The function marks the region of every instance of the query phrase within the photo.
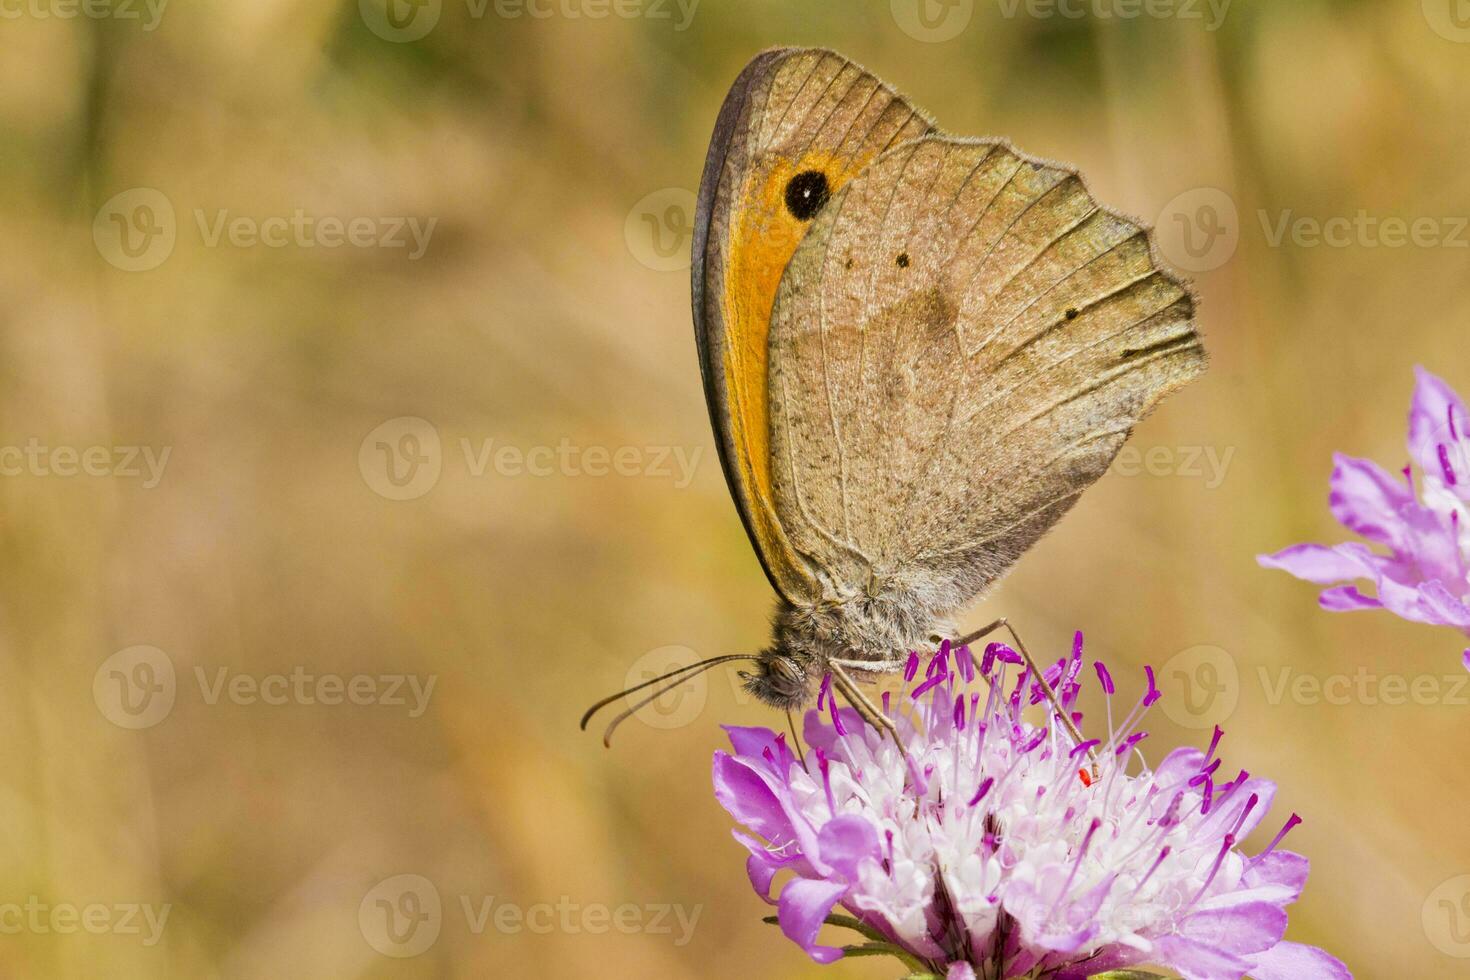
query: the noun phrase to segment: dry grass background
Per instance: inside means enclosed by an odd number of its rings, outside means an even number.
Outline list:
[[[747,57],[775,42],[830,45],[874,68],[957,132],[1010,135],[1024,149],[1082,165],[1100,198],[1151,218],[1191,188],[1222,187],[1239,207],[1239,248],[1197,279],[1213,371],[1138,429],[1133,446],[1158,449],[1163,475],[1111,473],[967,620],[1009,615],[1034,645],[1058,650],[1078,626],[1121,677],[1202,644],[1220,648],[1239,680],[1226,695],[1227,760],[1282,782],[1269,833],[1294,808],[1306,819],[1292,841],[1315,865],[1290,936],[1329,947],[1365,978],[1460,976],[1464,965],[1430,942],[1421,916],[1436,886],[1470,870],[1464,749],[1470,709],[1445,681],[1431,706],[1274,702],[1260,672],[1460,677],[1458,637],[1377,614],[1321,614],[1310,586],[1256,568],[1252,555],[1298,540],[1336,538],[1324,491],[1334,447],[1399,465],[1412,365],[1422,361],[1469,390],[1467,249],[1270,246],[1257,215],[1448,217],[1470,213],[1470,47],[1437,33],[1419,2],[1235,2],[1216,32],[1193,20],[1005,17],[1006,4],[981,0],[958,38],[927,44],[901,31],[888,5],[702,2],[684,31],[679,18],[503,18],[448,0],[433,31],[409,44],[383,40],[354,3],[296,0],[233,4],[173,0],[151,32],[136,20],[14,16],[0,24],[0,445],[172,447],[163,479],[11,475],[0,486],[0,903],[170,903],[162,940],[24,929],[0,937],[0,973],[14,977],[891,976],[876,964],[816,968],[766,926],[707,780],[719,722],[766,719],[720,678],[655,715],[677,731],[632,723],[610,753],[574,727],[577,713],[660,647],[749,652],[765,641],[769,594],[726,495],[705,419],[689,322],[687,273],[649,269],[623,234],[634,204],[660,188],[694,188],[718,101]],[[437,218],[428,250],[209,246],[193,214],[291,215]],[[429,709],[416,719],[400,706],[208,702],[194,672],[435,675]],[[514,446],[674,447],[701,455],[692,478],[472,475],[461,450],[489,439]],[[473,931],[459,897],[519,905],[700,907],[693,934]],[[404,873],[431,879],[445,905],[438,941],[414,959],[375,953],[359,926],[359,904],[377,881]],[[386,500],[359,471],[359,446],[376,425],[406,415],[430,420],[444,442],[439,483],[415,500]],[[174,251],[154,269],[124,272],[93,242],[93,219],[114,194],[143,186],[165,194],[178,216]],[[99,664],[136,643],[164,650],[178,675],[174,710],[150,728],[112,724],[92,692]],[[1154,711],[1150,753],[1203,736],[1200,717]],[[1185,472],[1191,446],[1230,456],[1221,480]]]

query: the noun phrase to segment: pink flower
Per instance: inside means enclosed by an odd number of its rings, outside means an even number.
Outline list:
[[[1151,771],[1137,746],[1147,735],[1136,727],[1159,695],[1150,670],[1148,689],[1118,725],[1113,725],[1113,681],[1102,663],[1093,665],[1109,704],[1107,734],[1075,745],[1034,679],[1011,648],[991,643],[977,671],[967,647],[953,652],[946,642],[919,678],[920,659],[912,654],[896,704],[885,696],[884,711],[898,724],[905,749],[829,701],[806,715],[804,764],[784,737],[762,728],[729,728],[734,752],[714,755],[716,798],[749,832],[737,831],[754,889],[775,906],[781,930],[820,963],[833,962],[845,951],[819,942],[818,932],[839,905],[853,918],[834,921],[861,930],[874,947],[898,955],[915,970],[953,978],[1075,980],[1144,963],[1170,967],[1189,980],[1351,980],[1345,966],[1321,950],[1284,941],[1286,906],[1297,898],[1308,874],[1307,859],[1278,848],[1298,819],[1294,814],[1269,846],[1252,857],[1239,852],[1238,843],[1262,821],[1276,786],[1243,770],[1227,781],[1217,754],[1219,729],[1207,750],[1177,748]],[[1085,680],[1079,633],[1072,654],[1048,668],[1046,678],[1075,726],[1082,720],[1074,705]],[[1039,726],[1022,717],[1036,707],[1047,712]]]
[[[1357,541],[1334,545],[1300,544],[1257,559],[1263,567],[1279,568],[1305,580],[1334,586],[1321,592],[1320,605],[1330,611],[1384,608],[1410,621],[1452,626],[1470,635],[1470,459],[1470,418],[1461,399],[1440,379],[1422,368],[1416,368],[1417,384],[1409,417],[1408,449],[1422,476],[1416,489],[1410,467],[1405,466],[1402,476],[1393,476],[1371,461],[1336,455],[1329,499],[1332,514],[1347,528],[1387,550],[1385,554]],[[1356,586],[1334,584],[1354,579],[1371,580],[1376,595],[1364,595]]]

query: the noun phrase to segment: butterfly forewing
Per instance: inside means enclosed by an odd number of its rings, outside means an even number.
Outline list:
[[[788,599],[819,597],[820,590],[807,560],[793,549],[777,516],[771,481],[771,449],[768,436],[768,336],[775,293],[792,254],[831,197],[885,149],[933,130],[927,118],[876,78],[834,52],[811,49],[784,49],[760,54],[739,77],[721,110],[701,185],[694,243],[693,280],[694,316],[706,393],[727,480],[750,537],[773,584]]]

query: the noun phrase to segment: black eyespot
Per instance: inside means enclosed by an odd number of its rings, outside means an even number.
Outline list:
[[[784,194],[786,206],[793,216],[802,221],[810,220],[824,207],[830,197],[830,189],[826,176],[820,171],[811,170],[799,173],[787,183]]]
[[[899,254],[896,261],[899,268],[908,268],[910,261],[907,251]]]
[[[1079,315],[1079,311],[1075,308],[1068,308],[1065,312],[1065,316],[1067,320],[1073,320]]]

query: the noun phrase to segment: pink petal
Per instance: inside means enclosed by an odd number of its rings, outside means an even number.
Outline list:
[[[848,885],[820,879],[795,878],[788,882],[779,898],[778,921],[784,934],[803,948],[814,961],[826,964],[841,958],[843,954],[839,948],[818,945],[815,939],[835,903],[847,892]]]
[[[1371,540],[1398,547],[1404,539],[1399,513],[1404,507],[1415,503],[1415,498],[1402,476],[1393,476],[1371,461],[1336,454],[1330,484],[1329,502],[1332,513],[1343,525]]]
[[[1298,898],[1307,879],[1309,870],[1308,858],[1288,851],[1276,850],[1253,862],[1242,878],[1250,888],[1267,888],[1280,891],[1280,904],[1289,904]]]
[[[1467,418],[1465,405],[1451,387],[1438,377],[1421,367],[1416,367],[1417,382],[1409,415],[1409,449],[1415,461],[1424,473],[1437,477],[1441,476],[1441,465],[1438,450],[1439,445],[1451,443],[1449,420],[1450,411],[1454,411],[1458,435],[1464,438]]]
[[[1177,933],[1160,937],[1155,944],[1155,953],[1151,955],[1152,959],[1177,971],[1186,980],[1240,980],[1251,967],[1251,963],[1214,947],[1183,937]]]
[[[1192,941],[1235,955],[1256,954],[1279,943],[1287,925],[1287,917],[1284,909],[1266,902],[1254,902],[1226,909],[1198,912],[1189,916],[1180,924],[1180,934]]]
[[[1253,980],[1352,980],[1352,974],[1343,963],[1318,948],[1284,941],[1267,951],[1253,957],[1255,964],[1249,971]]]
[[[818,844],[822,861],[849,879],[856,878],[859,865],[866,859],[882,860],[877,831],[867,819],[853,813],[835,818],[824,825],[818,835]]]
[[[717,751],[714,756],[713,781],[717,800],[736,820],[767,839],[777,841],[789,838],[794,830],[779,800],[761,776],[748,764],[734,758],[723,752]]]
[[[1329,547],[1315,544],[1302,544],[1289,547],[1272,555],[1258,555],[1257,560],[1262,567],[1280,569],[1299,578],[1321,584],[1333,584],[1344,580],[1365,577],[1367,572],[1358,556],[1344,546]]]
[[[1319,605],[1327,611],[1340,612],[1382,608],[1382,603],[1377,599],[1363,594],[1353,585],[1325,589],[1319,596]]]

